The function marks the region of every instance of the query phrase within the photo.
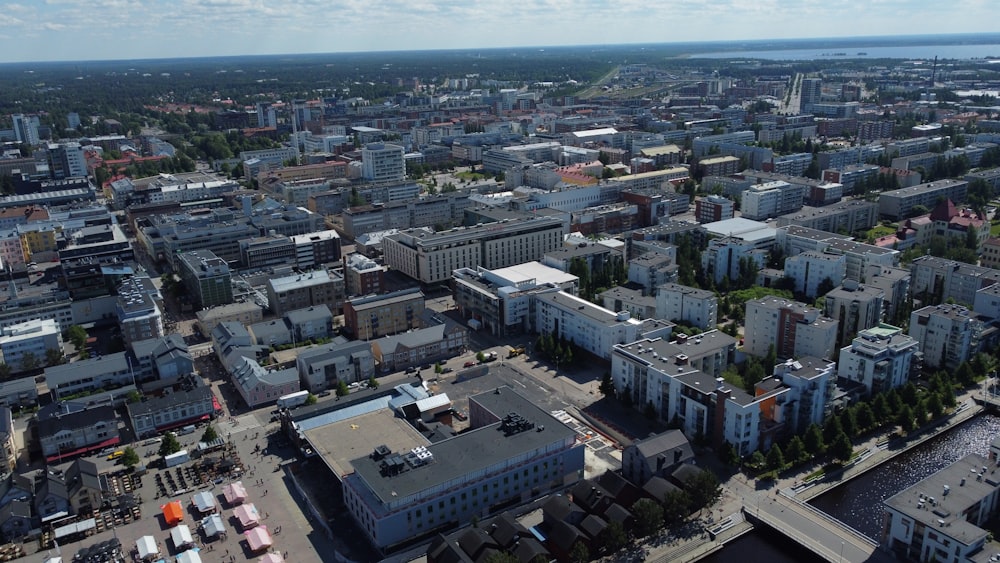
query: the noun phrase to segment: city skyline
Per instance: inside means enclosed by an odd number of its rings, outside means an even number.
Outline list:
[[[161,0],[47,0],[38,3],[12,2],[0,4],[0,63],[282,54],[613,44],[699,42],[993,32],[991,6],[983,0],[962,0],[948,4],[894,0],[860,3],[846,1],[730,0],[715,2],[696,0],[660,5],[630,0],[613,4],[549,0],[528,5],[475,1],[458,4],[433,1],[407,2],[384,0],[331,4],[318,0],[181,0],[175,3]]]

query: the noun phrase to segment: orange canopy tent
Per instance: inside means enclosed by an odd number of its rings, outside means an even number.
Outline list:
[[[183,507],[180,501],[173,501],[160,507],[166,522],[169,526],[173,526],[182,521],[183,519]]]

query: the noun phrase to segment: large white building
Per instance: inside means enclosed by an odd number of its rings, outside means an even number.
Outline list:
[[[839,285],[846,277],[847,261],[846,256],[815,251],[808,251],[786,258],[784,265],[785,276],[794,280],[796,293],[800,293],[810,298],[818,297],[819,287],[825,279],[830,281],[832,287]]]
[[[383,251],[386,265],[424,283],[436,283],[449,280],[456,269],[481,267],[488,269],[497,269],[527,262],[541,260],[546,253],[561,247],[565,230],[563,222],[557,218],[541,216],[516,220],[509,220],[463,228],[455,228],[437,233],[425,228],[409,229],[383,237]]]
[[[46,362],[46,352],[51,349],[58,350],[62,355],[62,342],[59,324],[53,319],[35,319],[3,328],[0,338],[0,361],[9,366],[15,371],[32,367],[24,365],[24,360],[26,355],[34,359],[34,366],[43,366]]]
[[[745,327],[745,348],[748,353],[761,357],[765,356],[772,347],[778,358],[790,358],[804,356],[812,356],[823,359],[829,359],[833,357],[837,337],[838,321],[825,316],[817,308],[781,297],[770,296],[746,302]]]
[[[362,148],[362,177],[367,180],[378,182],[398,182],[405,179],[406,172],[404,156],[405,152],[403,147],[398,145],[378,142],[380,143],[369,143]]]
[[[979,341],[983,328],[983,323],[975,318],[974,314],[964,306],[943,304],[934,306],[928,306],[912,312],[910,316],[909,335],[919,342],[925,366],[954,370],[963,362],[968,360],[978,351]]]
[[[636,341],[642,324],[627,312],[613,312],[576,296],[560,291],[534,293],[534,331],[540,334],[551,334],[567,339],[583,349],[601,358],[609,359],[613,345]]]
[[[840,377],[863,384],[869,393],[874,394],[902,386],[908,381],[916,363],[915,355],[919,348],[919,343],[911,337],[903,333],[902,329],[885,324],[860,331],[849,345],[841,349],[837,369]]]
[[[657,318],[685,322],[702,329],[716,328],[717,323],[717,315],[718,299],[714,292],[672,283],[660,286],[657,290],[656,299],[656,308]]]

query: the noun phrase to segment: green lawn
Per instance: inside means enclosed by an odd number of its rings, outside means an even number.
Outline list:
[[[480,180],[486,177],[484,174],[465,171],[454,174],[456,177],[463,180],[472,181]]]
[[[991,223],[991,227],[990,232],[991,236],[1000,236],[1000,221],[994,221]]]

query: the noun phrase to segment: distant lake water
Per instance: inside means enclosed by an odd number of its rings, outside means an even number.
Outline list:
[[[932,59],[936,56],[940,59],[990,59],[989,63],[1000,64],[1000,44],[956,44],[954,45],[923,45],[875,46],[871,47],[857,46],[841,46],[799,49],[759,50],[738,50],[691,54],[692,58],[731,59],[802,60],[872,59],[884,58],[905,59]]]

